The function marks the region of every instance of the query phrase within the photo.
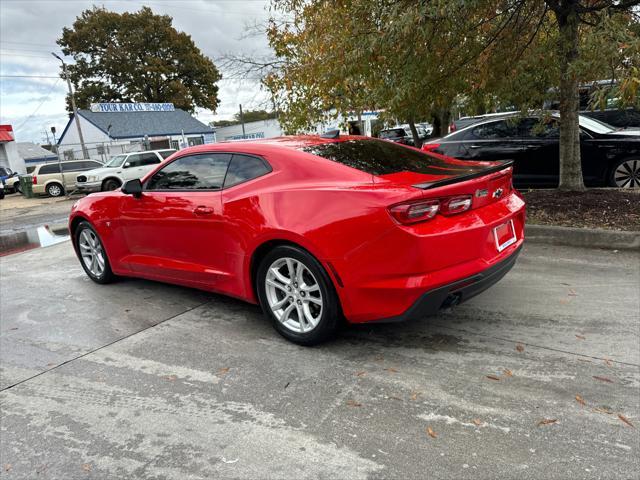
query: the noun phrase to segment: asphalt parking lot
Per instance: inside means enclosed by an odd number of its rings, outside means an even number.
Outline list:
[[[264,320],[258,308],[223,296],[129,278],[104,287],[88,281],[67,243],[0,258],[1,472],[3,478],[171,478],[521,478],[633,478],[640,469],[640,259],[637,252],[620,252],[527,244],[514,270],[496,286],[466,304],[419,322],[346,328],[335,341],[316,348],[300,348],[281,339]]]

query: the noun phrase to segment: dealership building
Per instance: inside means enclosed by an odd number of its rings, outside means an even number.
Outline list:
[[[106,161],[111,156],[126,152],[150,149],[182,148],[207,143],[215,142],[214,130],[198,120],[185,111],[175,107],[170,103],[101,103],[92,105],[90,109],[77,112],[87,153],[90,158]],[[74,116],[72,115],[57,143],[61,159],[68,160],[84,157]]]

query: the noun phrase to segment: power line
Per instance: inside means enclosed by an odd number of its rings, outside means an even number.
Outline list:
[[[39,110],[46,101],[48,101],[55,87],[56,87],[60,80],[60,78],[58,78],[54,84],[52,86],[46,96],[40,103],[36,108],[20,125],[21,126],[16,127],[16,131],[22,128]]]

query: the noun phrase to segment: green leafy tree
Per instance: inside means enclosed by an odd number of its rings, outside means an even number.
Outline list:
[[[165,15],[156,15],[147,6],[134,13],[115,13],[102,8],[94,7],[83,12],[75,21],[72,28],[65,27],[61,37],[57,42],[62,48],[63,54],[72,56],[76,62],[67,67],[68,74],[76,90],[75,97],[79,108],[87,108],[92,102],[172,102],[179,108],[193,112],[197,106],[215,111],[219,103],[217,82],[221,77],[214,63],[199,50],[188,34],[177,31],[172,25],[172,17]]]
[[[273,11],[284,12],[284,20],[273,19],[266,32],[280,64],[263,80],[279,98],[284,124],[290,129],[302,129],[313,124],[328,111],[346,113],[365,108],[383,108],[385,118],[409,122],[429,117],[442,126],[448,124],[448,111],[457,106],[478,114],[495,109],[519,109],[540,108],[549,95],[559,96],[561,115],[561,189],[583,190],[579,144],[577,84],[605,78],[618,78],[606,94],[619,97],[625,105],[638,100],[638,22],[633,7],[639,1],[601,0],[365,0],[272,0]]]
[[[277,113],[264,110],[248,110],[243,112],[243,119],[245,123],[273,119],[277,118]],[[211,122],[210,125],[214,127],[223,127],[235,125],[240,124],[242,120],[240,117],[240,113],[239,112],[234,115],[233,120],[222,120]]]

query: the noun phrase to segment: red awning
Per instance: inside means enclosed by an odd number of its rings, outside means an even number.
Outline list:
[[[7,131],[4,131],[0,130],[0,142],[7,142],[14,141],[14,139],[11,133]]]

